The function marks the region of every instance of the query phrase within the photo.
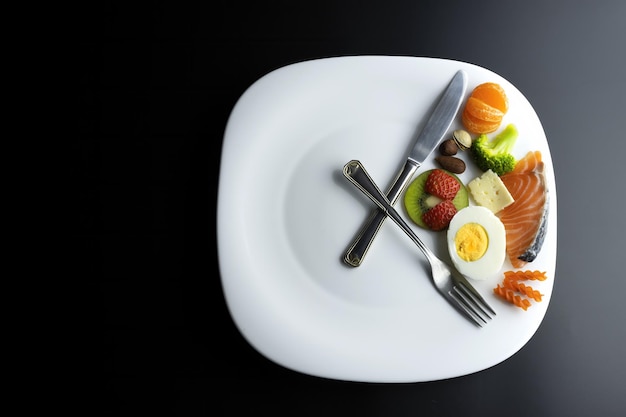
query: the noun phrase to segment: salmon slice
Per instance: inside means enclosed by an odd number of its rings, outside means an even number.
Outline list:
[[[544,240],[547,224],[548,202],[548,192],[544,172],[544,165],[539,151],[532,151],[517,162],[514,170],[500,177],[515,201],[497,213],[497,215],[505,226],[506,236],[506,249],[507,255],[513,267],[520,268],[535,259],[539,252]]]

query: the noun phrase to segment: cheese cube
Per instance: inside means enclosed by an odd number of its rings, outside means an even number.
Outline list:
[[[468,183],[468,188],[476,204],[487,208],[494,213],[496,213],[514,202],[513,198],[499,176],[489,169],[481,176],[474,179]]]

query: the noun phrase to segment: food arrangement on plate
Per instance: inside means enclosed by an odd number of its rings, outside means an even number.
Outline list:
[[[486,82],[475,87],[461,109],[464,129],[455,130],[451,138],[445,139],[439,147],[435,159],[440,167],[425,171],[412,181],[404,195],[404,207],[410,219],[419,227],[434,233],[445,232],[448,252],[455,267],[468,278],[480,280],[505,268],[503,279],[492,291],[496,296],[524,310],[531,306],[530,300],[541,301],[541,293],[521,281],[546,279],[545,272],[524,270],[539,254],[545,238],[549,200],[541,152],[532,150],[518,160],[512,153],[517,141],[521,139],[515,123],[508,124],[496,134],[510,106],[505,91],[498,83]],[[474,163],[483,173],[465,184],[456,174],[464,173],[467,163]]]
[[[530,101],[509,80],[483,67],[459,61],[417,57],[356,56],[311,60],[276,69],[255,82],[238,100],[225,129],[218,199],[218,251],[224,295],[234,322],[253,347],[271,360],[296,371],[328,378],[373,382],[420,382],[455,377],[486,369],[509,358],[530,340],[545,316],[551,300],[557,254],[557,193],[549,145],[539,118]],[[391,225],[382,226],[364,265],[356,268],[344,261],[347,248],[374,209],[372,203],[347,181],[341,169],[348,160],[362,160],[378,184],[389,190],[423,131],[431,131],[429,120],[457,71],[466,71],[467,83],[454,106],[450,122],[436,131],[436,140],[427,140],[419,170],[412,173],[419,186],[404,182],[403,190],[414,187],[414,209],[424,211],[450,199],[459,219],[436,232],[415,225],[415,233],[443,261],[452,266],[449,245],[466,240],[472,245],[472,234],[500,236],[517,236],[520,267],[513,265],[506,251],[480,256],[485,247],[464,245],[458,261],[473,265],[472,259],[486,258],[485,264],[502,262],[500,269],[483,280],[467,278],[498,315],[479,331],[434,291],[426,259],[407,243],[401,229]],[[502,175],[479,168],[472,147],[480,142],[495,148],[497,137],[504,131],[518,135],[510,153],[516,157],[514,170]],[[434,175],[425,191],[428,177],[418,177],[436,168],[460,182],[453,199],[448,194],[448,176]],[[506,226],[520,225],[524,211],[542,213],[549,221],[536,214],[532,216],[533,231],[524,226],[512,233]],[[408,190],[397,195],[394,206],[410,226],[413,222],[403,201]],[[430,225],[439,222],[436,210],[426,217]],[[499,85],[509,100],[496,101]],[[494,216],[500,226],[491,229]],[[532,186],[545,198],[529,191]],[[495,85],[470,90],[490,82]],[[489,191],[477,198],[480,189]]]

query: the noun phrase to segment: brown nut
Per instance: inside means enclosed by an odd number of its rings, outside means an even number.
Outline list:
[[[442,155],[446,156],[450,156],[455,155],[458,151],[459,148],[456,142],[452,139],[447,139],[441,143],[439,147],[439,151]]]
[[[452,156],[439,156],[435,158],[435,159],[443,169],[456,174],[460,174],[464,172],[466,168],[466,165],[464,161],[456,157]]]

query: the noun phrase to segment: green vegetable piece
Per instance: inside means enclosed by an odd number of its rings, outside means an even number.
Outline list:
[[[481,170],[486,171],[490,169],[495,173],[500,176],[513,170],[517,161],[515,157],[510,153],[515,144],[518,137],[518,130],[514,124],[508,124],[505,129],[490,141],[486,134],[482,134],[473,141],[471,148],[474,160]]]

